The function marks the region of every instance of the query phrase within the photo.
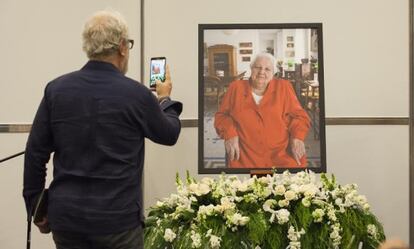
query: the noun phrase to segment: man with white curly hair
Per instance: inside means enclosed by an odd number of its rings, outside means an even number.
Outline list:
[[[125,76],[128,68],[129,50],[133,48],[134,42],[129,37],[127,24],[119,13],[110,11],[101,11],[96,13],[86,22],[83,33],[83,48],[89,59],[82,69],[59,77],[47,84],[43,98],[36,114],[26,147],[24,171],[24,185],[23,194],[28,214],[32,214],[38,194],[45,188],[46,165],[53,151],[53,179],[49,187],[47,216],[35,223],[43,234],[52,231],[57,249],[109,248],[114,249],[143,249],[143,234],[142,173],[144,161],[144,139],[148,138],[157,143],[167,145],[175,145],[181,129],[179,118],[182,108],[182,103],[170,100],[172,85],[168,67],[165,83],[157,82],[156,89],[158,100],[147,87]]]

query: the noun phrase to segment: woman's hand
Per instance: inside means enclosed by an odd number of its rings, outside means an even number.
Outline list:
[[[235,160],[239,160],[240,156],[239,141],[239,137],[237,136],[224,141],[224,143],[227,156],[227,158],[231,161]]]
[[[298,165],[301,165],[300,160],[306,153],[305,145],[303,141],[299,139],[295,138],[292,138],[290,142],[291,150],[292,154]]]

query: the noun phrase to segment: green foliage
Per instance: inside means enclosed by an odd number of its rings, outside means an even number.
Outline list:
[[[275,249],[286,248],[288,245],[288,240],[286,236],[281,236],[282,234],[285,235],[287,232],[287,226],[285,225],[272,224],[266,234],[266,238],[264,242],[263,241],[263,245],[262,249]]]
[[[162,202],[150,209],[144,230],[145,242],[145,248],[166,249],[191,249],[194,235],[200,236],[201,245],[198,249],[211,249],[210,238],[217,236],[221,240],[220,249],[254,249],[257,245],[262,249],[283,249],[287,247],[292,239],[288,237],[289,228],[294,228],[294,232],[299,232],[303,229],[305,233],[300,235],[299,241],[302,249],[330,249],[335,248],[334,243],[341,241],[339,248],[344,249],[357,249],[361,241],[364,249],[375,249],[385,238],[383,227],[374,215],[369,211],[369,207],[363,197],[356,194],[356,185],[338,185],[334,176],[330,177],[322,173],[320,177],[322,185],[308,182],[303,186],[298,186],[304,181],[307,173],[295,183],[295,179],[288,174],[282,174],[283,181],[277,182],[279,178],[275,174],[273,179],[253,179],[249,181],[248,187],[240,188],[240,182],[233,182],[223,175],[217,181],[209,180],[201,181],[204,185],[208,184],[209,190],[197,189],[197,181],[189,175],[187,170],[184,183],[177,174],[176,181],[179,193],[187,193],[181,196],[175,195],[167,201]],[[290,197],[288,204],[280,204],[279,201],[286,201],[288,197],[273,190],[282,184],[286,190],[295,191],[296,197]],[[176,236],[172,242],[167,242],[164,237],[166,229],[171,229]],[[231,219],[235,214],[246,219],[243,225],[232,223]],[[311,214],[317,209],[322,209],[317,212],[322,218],[321,223]],[[339,237],[331,236],[337,227],[339,227]],[[288,219],[278,218],[276,211],[279,216],[289,214]],[[377,231],[373,233],[368,227],[372,228]],[[288,184],[296,184],[295,189]],[[354,203],[346,205],[342,203]]]
[[[251,214],[249,223],[247,225],[248,233],[248,237],[250,241],[257,245],[260,245],[264,239],[269,228],[269,226],[265,216],[263,212],[259,211],[258,211]]]

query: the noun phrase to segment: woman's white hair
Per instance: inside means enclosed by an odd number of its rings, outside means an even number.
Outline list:
[[[118,49],[121,42],[125,42],[128,37],[128,28],[126,22],[120,13],[113,11],[105,10],[103,11],[99,11],[93,14],[85,24],[83,34],[82,33],[83,41],[83,49],[86,53],[89,59],[99,59],[107,56],[112,54]]]
[[[262,53],[257,54],[251,62],[250,65],[251,70],[255,65],[256,61],[259,59],[265,58],[269,60],[271,62],[272,66],[272,69],[274,73],[276,69],[276,61],[275,57],[271,54],[266,52],[262,52]]]

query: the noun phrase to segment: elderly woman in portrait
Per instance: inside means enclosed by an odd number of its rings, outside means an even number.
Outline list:
[[[261,53],[256,56],[251,64],[251,76],[249,80],[240,80],[232,82],[223,98],[218,111],[215,115],[214,125],[219,136],[224,140],[228,166],[234,168],[265,168],[278,167],[295,168],[307,166],[306,155],[304,140],[310,127],[310,121],[308,115],[301,106],[289,81],[273,78],[275,66],[275,59],[270,53]]]

